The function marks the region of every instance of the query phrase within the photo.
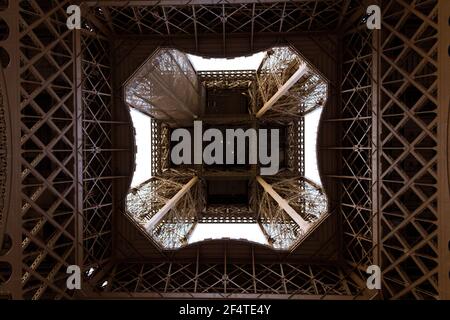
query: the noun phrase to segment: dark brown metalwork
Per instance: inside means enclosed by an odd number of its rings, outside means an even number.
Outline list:
[[[448,299],[450,294],[449,217],[449,116],[448,3],[444,0],[380,0],[383,20],[381,31],[368,30],[361,20],[368,4],[363,1],[328,1],[312,0],[290,1],[168,1],[163,5],[158,1],[82,0],[83,28],[74,32],[66,27],[68,1],[10,1],[7,8],[0,7],[0,16],[7,24],[9,33],[0,42],[0,297],[19,299],[124,298],[241,298],[330,299],[340,298]],[[134,154],[131,120],[124,110],[123,86],[134,71],[159,47],[172,47],[197,54],[215,56],[235,56],[269,48],[279,43],[300,50],[304,57],[330,84],[319,140],[319,163],[329,201],[329,212],[277,261],[272,249],[229,240],[206,241],[169,253],[138,228],[123,210],[133,168]],[[287,172],[304,176],[304,123],[287,118]],[[160,178],[169,168],[169,128],[155,119],[152,123],[152,173]],[[83,266],[83,290],[76,292],[66,289],[66,267],[72,264]],[[366,267],[379,264],[382,271],[382,290],[366,289]],[[219,207],[210,207],[199,216],[199,221],[222,222],[235,218]],[[255,76],[241,71],[240,75],[200,73],[200,79],[217,83],[227,77],[244,82]],[[248,220],[258,221],[253,206],[238,209]],[[224,179],[220,172],[203,172],[205,179]],[[279,177],[283,191],[290,180]],[[302,192],[306,186],[299,184],[297,190]],[[234,178],[243,176],[233,171]]]

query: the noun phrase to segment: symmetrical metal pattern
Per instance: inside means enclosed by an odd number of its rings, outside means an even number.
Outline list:
[[[82,108],[78,116],[78,121],[82,121],[81,135],[78,148],[82,148],[82,178],[83,184],[79,186],[82,191],[83,223],[84,265],[87,270],[92,266],[97,266],[107,262],[112,254],[112,227],[113,201],[113,189],[112,184],[114,180],[128,178],[114,174],[113,167],[113,154],[122,151],[113,145],[113,131],[119,126],[124,124],[113,120],[112,107],[112,78],[111,61],[109,53],[110,47],[109,41],[101,36],[91,32],[87,32],[81,37],[81,60],[82,81],[78,84],[82,90]]]
[[[245,89],[251,87],[256,77],[256,74],[254,70],[229,70],[223,71],[217,70],[219,71],[197,71],[197,75],[199,79],[207,89],[226,89],[243,88]]]
[[[0,247],[3,242],[4,231],[6,227],[6,210],[5,206],[6,196],[7,178],[6,174],[8,169],[7,166],[7,153],[8,151],[7,144],[6,117],[6,106],[7,102],[6,87],[4,80],[3,68],[0,64],[0,173],[0,239]]]
[[[21,128],[11,130],[14,150],[6,150],[17,160],[11,173],[4,169],[5,141],[4,124],[0,122],[0,154],[1,178],[6,173],[17,180],[12,185],[18,185],[14,215],[4,210],[0,191],[0,296],[34,299],[45,298],[71,298],[73,292],[66,289],[66,266],[79,263],[84,270],[95,267],[95,276],[83,283],[96,286],[92,296],[159,298],[163,297],[336,298],[373,297],[365,290],[366,266],[380,264],[383,274],[382,295],[386,298],[412,298],[423,299],[448,297],[448,233],[449,218],[444,205],[449,199],[438,187],[448,184],[448,177],[439,174],[447,162],[444,141],[446,136],[443,115],[448,114],[448,83],[443,75],[444,58],[448,58],[448,33],[448,8],[445,0],[381,0],[383,22],[381,31],[371,31],[358,22],[366,11],[359,1],[312,1],[282,2],[262,1],[254,3],[204,5],[199,0],[187,5],[172,0],[165,6],[148,0],[148,6],[139,6],[140,1],[126,1],[126,7],[110,6],[112,1],[84,1],[90,8],[82,30],[72,32],[66,28],[66,8],[71,1],[24,0],[10,5],[9,14],[17,19],[17,25],[8,25],[11,31],[17,30],[18,49],[8,54],[20,80],[0,68],[2,75],[9,74],[0,88],[0,117],[5,104],[5,92],[18,92],[9,96],[10,101],[20,101],[6,109]],[[226,55],[228,34],[249,34],[251,49],[256,37],[268,33],[286,34],[306,30],[341,30],[342,56],[342,84],[340,88],[340,116],[330,120],[341,124],[341,145],[333,147],[342,154],[339,160],[342,171],[337,177],[342,193],[338,214],[342,223],[342,239],[341,248],[344,265],[307,265],[296,263],[261,263],[254,255],[245,263],[229,261],[226,250],[218,263],[205,262],[199,253],[183,262],[150,262],[134,263],[113,260],[112,218],[117,212],[113,190],[114,181],[129,178],[118,175],[114,155],[124,150],[115,147],[114,128],[128,123],[114,117],[111,82],[113,75],[108,36],[138,34],[185,37],[200,47],[204,35],[221,37],[222,53]],[[152,174],[159,175],[168,168],[168,128],[155,121],[152,125]],[[289,170],[301,170],[294,160],[299,155],[294,152],[289,157]],[[295,142],[301,131],[293,127],[287,137]],[[19,223],[14,227],[5,223],[5,213]]]
[[[349,299],[358,291],[351,282],[346,281],[342,270],[338,267],[330,265],[322,266],[296,265],[284,263],[263,264],[255,263],[244,264],[228,262],[225,251],[222,263],[209,264],[199,263],[200,256],[191,264],[165,262],[161,263],[118,263],[100,283],[107,283],[100,297],[123,298],[141,297],[152,298],[270,298],[298,299],[302,298],[317,299]]]
[[[376,150],[377,146],[372,140],[372,80],[371,76],[372,70],[372,32],[363,25],[346,32],[343,37],[342,85],[341,90],[342,104],[340,118],[334,120],[340,122],[342,127],[342,144],[339,148],[342,154],[340,183],[342,188],[342,195],[340,203],[340,210],[342,217],[342,227],[343,235],[342,244],[343,256],[361,280],[366,278],[366,268],[374,263],[375,248],[374,239],[377,235],[372,232],[377,223],[373,218],[372,197],[372,150]]]
[[[304,166],[305,162],[305,142],[304,138],[305,132],[305,124],[304,117],[302,117],[298,120],[288,124],[287,129],[287,168],[288,170],[298,174],[300,176],[305,176],[305,170]]]
[[[75,136],[77,122],[76,103],[76,84],[74,74],[75,49],[73,43],[74,35],[66,26],[65,1],[44,5],[41,1],[20,1],[20,63],[20,97],[21,122],[22,136],[20,141],[22,152],[22,206],[21,210],[23,239],[22,248],[23,275],[21,281],[24,298],[32,299],[47,298],[68,298],[71,294],[66,291],[66,267],[77,262],[76,254],[77,250],[77,215],[81,213],[76,194],[78,180],[76,176],[77,172],[77,143]]]
[[[380,67],[379,141],[382,152],[380,156],[380,220],[381,262],[385,295],[390,298],[425,299],[439,297],[438,276],[439,254],[438,247],[437,154],[438,64],[438,1],[416,1],[412,4],[399,0],[384,5],[383,20],[379,51]]]
[[[265,33],[284,33],[313,30],[318,31],[330,30],[342,22],[341,13],[344,0],[316,0],[284,2],[278,1],[260,1],[256,3],[242,3],[236,4],[219,1],[215,4],[206,5],[201,2],[181,1],[176,5],[170,3],[166,5],[158,1],[148,2],[146,6],[142,6],[142,1],[126,1],[123,6],[118,6],[116,1],[95,1],[83,0],[88,4],[98,7],[94,10],[95,17],[109,27],[113,34],[143,34],[147,33],[165,36],[193,35],[196,40],[201,34],[222,34],[225,38],[227,34],[238,33],[258,34]]]
[[[6,127],[6,109],[7,101],[6,86],[4,80],[3,68],[0,64],[0,298],[4,293],[2,289],[4,283],[10,279],[12,272],[12,267],[8,262],[2,259],[11,247],[11,238],[5,234],[8,210],[6,207],[7,187],[7,175],[8,169],[7,154],[8,150],[7,145],[7,139],[8,139]]]

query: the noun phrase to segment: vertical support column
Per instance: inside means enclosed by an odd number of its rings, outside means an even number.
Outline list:
[[[380,123],[381,116],[380,111],[381,78],[380,73],[381,56],[380,54],[381,46],[381,30],[372,30],[372,68],[371,72],[372,84],[372,109],[371,148],[371,167],[372,173],[371,177],[372,205],[372,234],[373,256],[373,264],[381,266],[380,255],[380,203],[381,199],[380,188]]]
[[[83,116],[82,93],[82,56],[81,31],[75,29],[73,33],[74,85],[74,131],[75,165],[75,178],[74,182],[75,186],[75,255],[75,263],[82,268],[83,264]]]
[[[11,270],[8,280],[1,286],[0,295],[4,295],[13,299],[23,299],[21,279],[22,275],[22,221],[21,214],[22,210],[21,191],[21,128],[20,124],[21,120],[20,89],[21,84],[20,79],[20,51],[19,47],[20,41],[19,22],[20,18],[19,1],[9,1],[9,7],[0,12],[0,15],[9,27],[9,33],[6,39],[0,42],[0,48],[6,52],[7,57],[2,57],[1,63],[4,64],[0,69],[0,74],[2,85],[1,93],[3,102],[6,137],[6,161],[7,165],[5,174],[6,182],[4,198],[4,206],[2,210],[3,217],[0,223],[4,223],[3,230],[5,235],[11,238],[12,245],[8,252],[0,257],[0,261],[8,264]],[[2,246],[2,239],[0,239],[0,246]]]
[[[450,191],[449,187],[450,181],[450,125],[450,96],[449,92],[450,80],[450,59],[448,50],[450,45],[450,28],[449,24],[450,10],[450,6],[447,0],[439,0],[438,7],[438,90],[438,192],[438,232],[439,266],[438,280],[439,290],[439,298],[447,300],[450,299],[450,197]]]

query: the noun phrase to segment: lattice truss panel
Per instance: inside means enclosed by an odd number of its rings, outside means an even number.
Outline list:
[[[111,237],[112,189],[111,183],[106,181],[112,179],[111,110],[110,63],[108,59],[108,41],[100,38],[93,33],[83,30],[83,36],[69,30],[66,25],[67,17],[65,10],[69,2],[20,1],[20,61],[21,97],[22,199],[23,239],[22,243],[23,257],[23,275],[21,280],[24,298],[69,298],[72,292],[66,292],[66,266],[73,264],[83,265],[83,247],[85,247],[85,265],[100,264],[110,257]],[[83,232],[85,242],[80,241]],[[84,219],[84,228],[79,226]],[[80,42],[76,43],[77,35]]]
[[[67,265],[75,263],[76,242],[76,213],[78,209],[76,201],[76,172],[75,165],[76,143],[74,137],[74,128],[76,113],[74,102],[73,34],[66,27],[65,1],[58,3],[51,2],[31,1],[20,1],[20,102],[21,118],[22,178],[22,230],[23,236],[22,247],[23,275],[21,281],[23,288],[23,297],[29,299],[70,297],[65,285]]]
[[[170,128],[165,124],[152,118],[151,119],[151,160],[151,175],[154,176],[161,174],[166,171],[169,167],[170,155]]]
[[[363,26],[346,32],[342,38],[343,48],[342,81],[341,93],[342,101],[341,116],[338,120],[342,125],[342,146],[338,148],[342,155],[342,178],[341,182],[342,192],[340,207],[342,218],[343,240],[343,256],[361,279],[366,279],[365,271],[368,266],[373,264],[374,247],[373,240],[372,189],[372,179],[371,156],[372,149],[376,147],[372,142],[372,83],[371,79],[372,65],[372,32]]]
[[[437,60],[438,40],[437,1],[415,1],[413,6],[404,1],[399,0],[386,3],[384,7],[380,55],[380,92],[380,142],[381,150],[380,159],[381,201],[380,205],[381,219],[381,258],[384,293],[388,298],[425,299],[439,297],[437,272],[438,264],[437,223],[437,111],[438,105]]]
[[[224,205],[208,204],[200,215],[199,220],[200,223],[256,223],[255,211],[247,205]]]
[[[95,17],[116,34],[152,34],[164,36],[177,35],[194,35],[196,40],[200,34],[222,34],[245,33],[253,35],[259,33],[287,32],[313,30],[317,31],[324,30],[329,30],[341,20],[342,6],[345,0],[310,0],[312,1],[232,4],[224,3],[211,5],[161,6],[159,1],[150,2],[148,6],[128,6],[100,7],[95,10]],[[97,2],[87,0],[83,1],[94,4]]]
[[[288,124],[287,129],[287,139],[288,143],[287,154],[287,169],[292,172],[296,173],[300,176],[305,176],[305,170],[304,166],[305,162],[305,142],[304,138],[305,132],[305,124],[304,117],[302,117],[297,121],[295,121]]]
[[[7,139],[8,141],[7,124],[7,109],[8,105],[3,60],[0,63],[0,298],[3,294],[7,294],[3,289],[3,285],[11,278],[12,272],[11,264],[7,260],[6,254],[10,251],[12,244],[12,238],[6,233],[7,215],[8,215],[7,208],[7,180],[8,162],[7,158],[8,152]]]
[[[111,257],[112,235],[113,191],[112,182],[116,179],[122,179],[126,177],[115,176],[113,172],[113,153],[121,150],[113,147],[112,138],[114,128],[122,124],[113,120],[112,108],[111,65],[109,52],[110,48],[109,40],[92,32],[85,32],[81,37],[82,99],[82,146],[82,157],[83,183],[82,188],[83,204],[84,266],[88,268],[94,265],[102,264]]]
[[[197,71],[197,75],[200,80],[206,89],[226,89],[243,88],[247,88],[252,89],[254,81],[256,77],[256,74],[254,70],[224,70],[220,71]]]
[[[437,43],[437,0],[415,0],[413,6],[404,0],[382,1],[384,27],[380,33],[371,32],[362,26],[343,33],[342,112],[339,119],[342,129],[341,163],[342,171],[342,197],[340,207],[343,236],[343,257],[353,272],[333,266],[312,266],[256,263],[236,264],[226,260],[216,264],[201,263],[198,255],[196,262],[180,264],[166,262],[145,264],[107,263],[111,252],[112,181],[121,177],[114,177],[111,159],[113,153],[111,135],[114,124],[111,113],[110,65],[107,41],[91,31],[82,30],[79,39],[66,26],[68,1],[48,1],[20,0],[20,106],[21,190],[22,276],[20,280],[24,299],[71,298],[71,292],[66,291],[66,267],[77,262],[86,266],[100,265],[103,276],[97,283],[106,283],[106,293],[128,296],[150,292],[156,297],[183,295],[187,297],[209,293],[224,297],[234,294],[274,295],[287,297],[308,296],[354,296],[362,292],[367,265],[380,263],[383,271],[383,295],[388,298],[439,298],[438,277],[437,211]],[[326,29],[339,19],[342,1],[303,1],[298,3],[229,5],[178,7],[104,7],[95,9],[95,17],[117,33],[194,34],[196,40],[198,33],[261,32]],[[168,144],[160,142],[151,145],[154,159],[168,158]],[[152,141],[160,141],[162,126],[152,122]],[[163,160],[152,163],[152,172],[159,176],[164,170]],[[0,251],[0,257],[9,243],[5,240]],[[305,15],[305,20],[293,18],[298,14]],[[356,1],[350,7],[357,8]]]
[[[109,272],[110,276],[102,279],[99,283],[105,285],[103,296],[125,297],[174,298],[199,298],[203,297],[230,298],[250,297],[255,298],[281,298],[290,299],[302,297],[316,298],[337,297],[343,298],[350,297],[357,291],[351,282],[345,281],[343,272],[339,267],[328,265],[322,266],[295,265],[284,263],[255,263],[243,264],[228,262],[224,253],[224,262],[215,264],[195,263],[182,264],[165,262],[144,264],[140,263],[119,263]]]

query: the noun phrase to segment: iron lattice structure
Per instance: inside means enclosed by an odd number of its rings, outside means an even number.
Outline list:
[[[0,10],[2,26],[0,92],[0,297],[20,299],[67,299],[81,297],[162,298],[166,297],[321,298],[346,298],[439,299],[450,298],[449,253],[450,230],[448,172],[449,63],[447,50],[450,36],[448,28],[449,6],[446,0],[380,0],[383,20],[381,31],[368,30],[361,21],[368,3],[354,0],[330,1],[309,0],[285,2],[265,1],[206,4],[202,1],[169,1],[163,5],[158,1],[126,1],[121,7],[116,0],[82,1],[83,29],[71,31],[66,28],[68,0],[2,2]],[[325,186],[330,195],[330,214],[280,261],[274,262],[269,251],[256,245],[219,241],[205,242],[170,255],[149,244],[153,241],[125,222],[123,206],[131,169],[122,165],[134,151],[131,137],[121,133],[131,130],[130,118],[121,110],[123,81],[159,46],[167,45],[198,54],[221,56],[242,54],[270,47],[278,40],[302,49],[305,59],[317,66],[330,83],[330,90],[321,144],[323,157],[335,163],[320,163]],[[169,134],[162,123],[152,121],[152,171],[160,175],[167,166],[168,146],[160,137]],[[66,267],[73,263],[95,271],[84,279],[83,291],[75,292],[66,289]],[[373,264],[381,265],[382,290],[365,290],[366,267]],[[288,135],[290,141],[302,142],[302,124],[294,121]],[[294,159],[299,149],[290,151],[290,169],[300,171]],[[314,37],[304,35],[304,30],[317,32]]]

